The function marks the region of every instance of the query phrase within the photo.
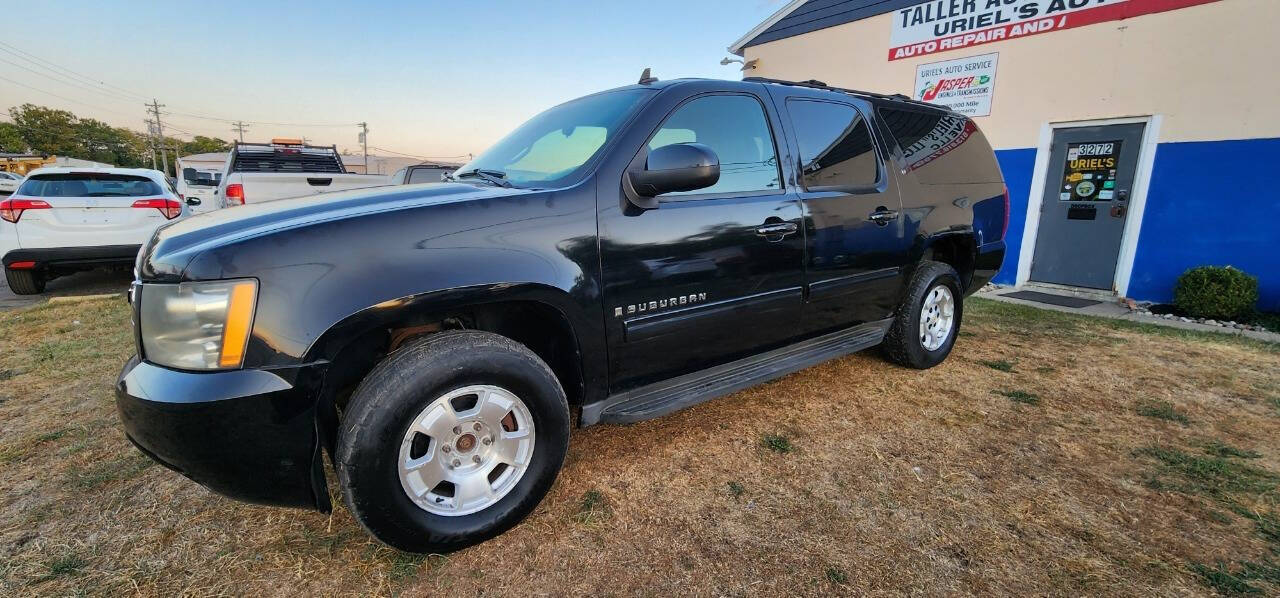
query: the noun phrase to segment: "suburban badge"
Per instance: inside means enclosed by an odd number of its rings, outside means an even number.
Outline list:
[[[615,307],[614,313],[615,317],[619,317],[674,307],[703,302],[708,296],[704,293],[694,293],[633,304],[622,306]]]

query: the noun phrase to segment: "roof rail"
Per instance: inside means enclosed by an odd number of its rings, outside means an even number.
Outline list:
[[[894,100],[951,112],[951,107],[915,100],[901,93],[889,94],[883,94],[852,89],[828,86],[825,82],[813,79],[802,81],[792,81],[762,77],[744,77],[743,82],[751,82],[766,83],[813,88],[853,94],[882,99]]]

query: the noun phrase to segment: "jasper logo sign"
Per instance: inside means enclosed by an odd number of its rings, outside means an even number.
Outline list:
[[[930,0],[897,10],[893,14],[888,60],[898,60],[1027,36],[1211,3],[1220,0]]]
[[[965,77],[953,79],[944,79],[935,83],[929,83],[924,90],[921,91],[921,99],[927,102],[931,102],[942,92],[960,89],[967,89],[977,86],[985,85],[991,81],[991,77],[986,75]]]
[[[999,53],[988,54],[926,64],[917,66],[914,87],[916,99],[946,106],[958,113],[972,117],[990,115]]]

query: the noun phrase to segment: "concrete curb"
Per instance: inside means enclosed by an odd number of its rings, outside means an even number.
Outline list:
[[[1170,320],[1150,315],[1140,314],[1114,302],[1107,302],[1082,308],[1071,308],[1007,297],[1000,294],[1017,290],[1013,288],[999,288],[1001,289],[980,291],[973,296],[986,299],[1065,313],[1131,321],[1185,330],[1242,336],[1266,342],[1280,344],[1280,333],[1269,331],[1258,331],[1227,328],[1177,320]]]
[[[78,303],[81,302],[107,298],[119,298],[124,296],[124,293],[107,293],[103,294],[83,295],[56,296],[50,297],[47,301],[51,304]]]

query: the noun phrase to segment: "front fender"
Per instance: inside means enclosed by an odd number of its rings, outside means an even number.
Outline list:
[[[569,323],[576,346],[596,349],[602,334],[598,314],[591,314],[562,290],[541,283],[525,282],[521,283],[493,283],[432,291],[384,301],[351,314],[326,330],[306,352],[305,361],[310,362],[332,359],[347,343],[369,331],[408,319],[417,314],[449,313],[468,307],[497,303],[520,301],[537,303],[555,310]],[[598,349],[591,353],[602,354]]]
[[[188,279],[253,277],[259,279],[259,296],[245,366],[263,368],[290,366],[315,361],[320,339],[341,324],[392,314],[399,308],[455,305],[467,301],[493,301],[513,293],[533,295],[560,310],[576,323],[602,322],[595,230],[594,199],[585,192],[572,190],[455,202],[366,214],[345,219],[320,221],[288,230],[239,239],[201,253],[185,269]]]

